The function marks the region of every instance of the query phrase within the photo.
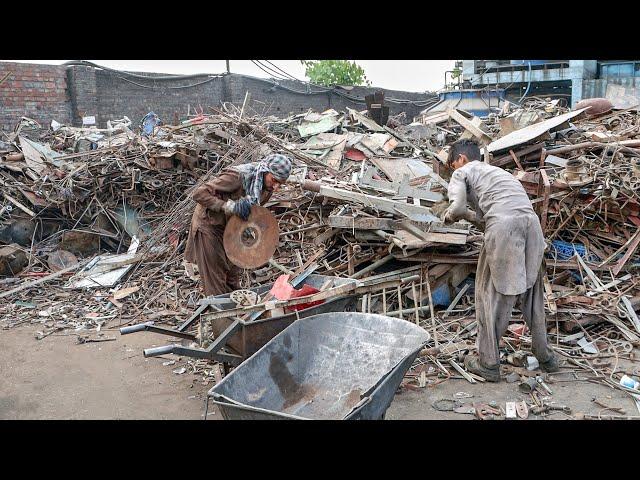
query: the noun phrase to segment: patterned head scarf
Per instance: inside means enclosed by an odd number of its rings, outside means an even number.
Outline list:
[[[290,158],[284,155],[278,154],[270,154],[259,162],[250,163],[236,166],[231,168],[240,173],[242,178],[243,188],[246,194],[249,198],[252,204],[259,204],[263,188],[264,176],[265,173],[270,173],[280,182],[285,182],[288,178],[291,172],[292,162]]]

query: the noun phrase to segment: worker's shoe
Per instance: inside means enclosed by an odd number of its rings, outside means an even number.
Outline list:
[[[464,360],[464,364],[468,371],[472,373],[480,376],[491,382],[500,382],[500,371],[498,366],[491,368],[485,366],[481,363],[479,358],[471,355],[467,355]]]
[[[550,359],[545,362],[539,362],[540,367],[543,372],[551,373],[559,371],[559,363],[557,358],[554,354]]]

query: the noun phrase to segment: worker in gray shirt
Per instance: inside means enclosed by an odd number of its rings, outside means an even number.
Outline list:
[[[532,335],[532,350],[544,372],[558,371],[558,360],[548,345],[544,307],[543,286],[545,241],[539,220],[523,187],[514,176],[502,169],[482,162],[478,144],[472,140],[460,140],[451,145],[447,165],[454,170],[448,187],[449,206],[442,216],[446,223],[463,218],[472,222],[485,224],[484,243],[479,255],[475,285],[475,302],[478,331],[477,340],[478,357],[469,355],[465,359],[465,366],[471,372],[491,381],[499,382],[500,378],[499,340],[507,330],[513,307],[518,304]]]

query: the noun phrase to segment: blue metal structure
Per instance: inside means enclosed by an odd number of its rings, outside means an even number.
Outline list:
[[[510,64],[513,65],[527,65],[529,64],[533,66],[544,65],[548,63],[554,63],[558,61],[556,60],[510,60]]]

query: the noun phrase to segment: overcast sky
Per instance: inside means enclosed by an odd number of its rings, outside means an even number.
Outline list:
[[[435,91],[443,88],[445,71],[453,69],[454,60],[355,60],[364,69],[367,77],[371,82],[373,86],[396,90],[401,90],[414,92]],[[223,73],[226,69],[225,60],[90,60],[96,64],[115,69],[142,72],[152,72],[174,74],[212,73]],[[230,72],[266,78],[274,76],[263,71],[249,60],[230,60]],[[292,76],[302,80],[308,80],[304,74],[304,69],[299,60],[270,60],[270,62]],[[10,60],[21,62],[32,63],[61,64],[68,60]],[[273,69],[271,65],[265,64],[269,67]]]

